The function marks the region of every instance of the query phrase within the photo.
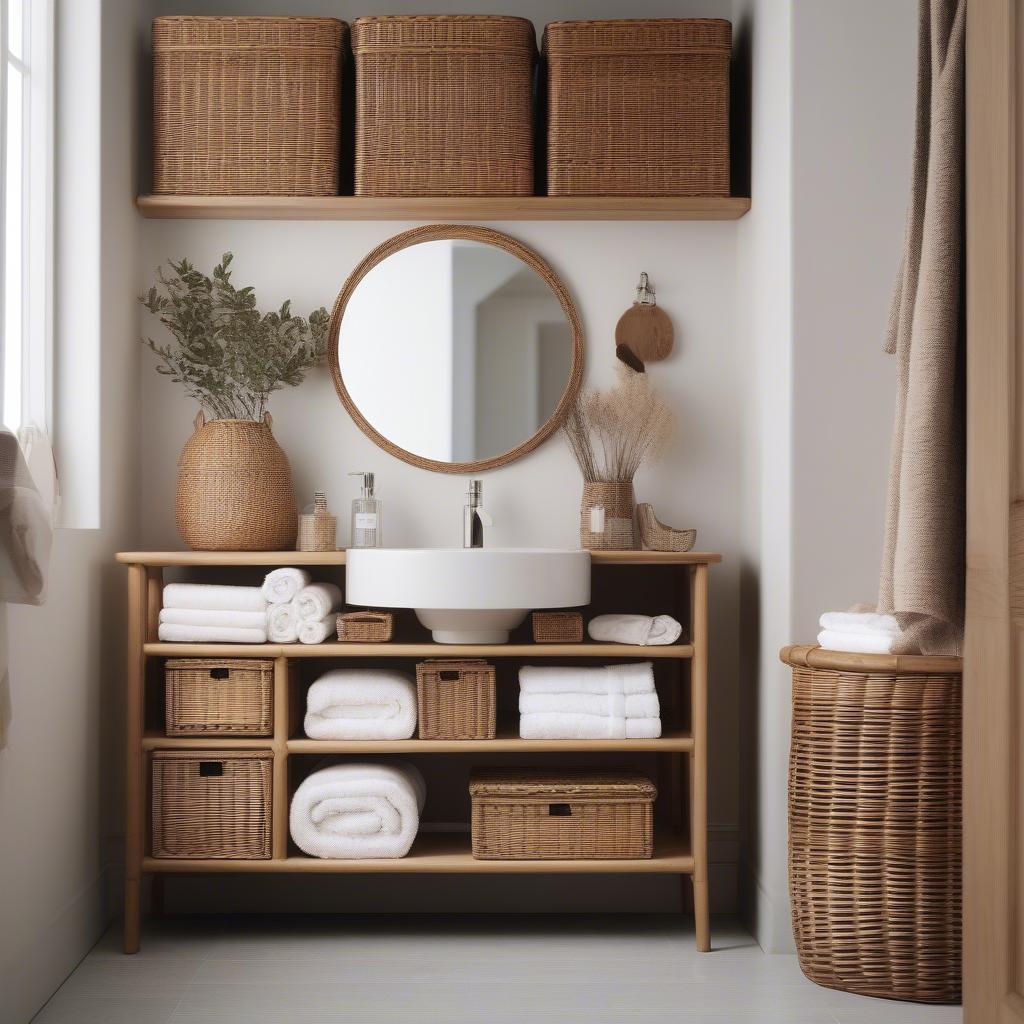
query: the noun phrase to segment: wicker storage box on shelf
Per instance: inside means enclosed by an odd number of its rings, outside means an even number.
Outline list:
[[[472,852],[476,859],[506,860],[643,859],[653,856],[653,805],[657,789],[647,777],[630,771],[581,769],[563,769],[503,769],[475,772],[469,785],[472,802]]]
[[[165,721],[167,736],[270,736],[273,729],[273,661],[269,659],[171,659],[165,663]]]
[[[496,734],[496,694],[495,667],[482,660],[433,659],[416,664],[417,687],[418,733],[420,739],[493,739]]]
[[[271,855],[271,789],[273,754],[269,751],[204,750],[200,751],[154,751],[152,759],[152,854],[160,858],[223,859],[269,859]]]
[[[724,20],[659,19],[559,22],[547,25],[542,43],[547,67],[548,114],[547,141],[547,191],[549,195],[728,196],[730,188],[728,92],[732,26]]]
[[[339,614],[336,621],[337,637],[340,642],[365,643],[384,643],[392,640],[394,621],[394,614],[388,610],[383,612],[356,612]]]
[[[957,1003],[961,994],[961,764],[961,671],[959,658],[844,654],[806,645],[783,649],[781,659],[793,668],[793,712],[789,783],[789,878],[794,930],[800,964],[807,977],[818,984],[863,995],[925,1002]]]
[[[583,639],[583,615],[577,611],[539,611],[532,613],[532,628],[533,638],[536,643],[580,643]]]
[[[466,15],[443,16],[394,16],[357,18],[353,26],[353,47],[356,65],[356,138],[355,193],[368,196],[532,195],[534,190],[533,149],[533,74],[537,45],[532,23],[522,18]]]
[[[348,29],[344,22],[330,18],[280,17],[157,17],[152,28],[154,98],[153,125],[153,172],[155,193],[200,194],[332,195],[338,193],[341,68],[343,48]]]

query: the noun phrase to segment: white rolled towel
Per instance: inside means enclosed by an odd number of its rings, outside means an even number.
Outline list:
[[[611,642],[638,645],[666,645],[676,643],[682,632],[682,626],[677,620],[668,615],[650,616],[631,614],[607,614],[595,617],[588,623],[588,633],[591,639],[600,642]]]
[[[535,713],[520,715],[520,737],[526,739],[593,739],[616,738],[636,739],[657,738],[661,735],[661,718],[635,718],[565,713]]]
[[[591,667],[585,666],[523,666],[518,673],[521,693],[584,693],[597,694],[620,693],[624,695],[655,692],[655,686],[652,661],[646,661],[615,665]]]
[[[296,610],[300,620],[321,620],[340,609],[343,603],[341,590],[337,585],[330,583],[313,583],[306,586],[299,591],[294,600]]]
[[[307,708],[304,725],[306,736],[313,739],[362,740],[407,739],[414,735],[417,719],[417,699],[415,683],[412,677],[400,671],[389,669],[335,669],[327,672],[314,682],[307,693]]]
[[[272,604],[267,613],[267,634],[272,643],[294,643],[298,641],[299,618],[293,601],[285,604]]]
[[[293,601],[299,591],[310,584],[312,576],[305,570],[292,567],[284,567],[272,571],[265,577],[262,587],[262,592],[267,602],[271,604],[284,604]]]
[[[180,625],[207,626],[225,626],[237,628],[248,628],[266,630],[267,616],[266,611],[235,611],[223,610],[163,608],[159,616],[159,622]]]
[[[299,620],[297,630],[297,638],[299,642],[308,645],[325,643],[329,637],[336,637],[337,633],[336,626],[337,616],[332,614],[320,620]]]
[[[895,615],[874,612],[827,612],[820,617],[819,624],[823,631],[838,633],[853,633],[896,637],[903,631]]]
[[[314,772],[298,786],[290,806],[290,833],[297,846],[311,856],[327,859],[395,859],[407,855],[418,832],[420,815],[425,801],[426,787],[421,773],[410,763],[338,763]]]
[[[215,610],[264,612],[268,604],[260,588],[222,585],[172,583],[165,586],[163,592],[163,608],[195,610]]]
[[[894,646],[899,639],[899,635],[878,633],[874,634],[859,632],[842,632],[825,629],[818,634],[817,642],[820,647],[829,650],[852,653],[883,654],[893,653]]]
[[[164,622],[158,625],[158,639],[163,642],[212,643],[231,643],[262,644],[267,642],[267,629],[222,626],[168,623]]]
[[[657,692],[625,695],[621,694],[540,694],[520,693],[519,709],[522,714],[545,713],[599,715],[630,718],[660,718],[660,707]]]

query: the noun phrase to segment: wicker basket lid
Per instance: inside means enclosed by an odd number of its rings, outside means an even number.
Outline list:
[[[370,50],[435,50],[439,47],[459,48],[470,47],[479,51],[524,50],[531,54],[536,54],[536,38],[533,22],[520,17],[491,15],[386,15],[359,17],[352,24],[352,46],[356,54]]]
[[[623,19],[588,21],[563,21],[549,23],[545,28],[542,40],[542,52],[563,58],[611,56],[626,53],[650,53],[654,51],[714,55],[728,57],[731,53],[731,23],[723,19]]]
[[[335,50],[348,38],[349,25],[340,19],[317,17],[251,16],[238,17],[226,16],[159,16],[152,21],[152,44],[155,52],[171,47],[209,46],[238,47],[266,46],[303,49],[313,46],[325,46]]]
[[[631,770],[569,768],[547,769],[506,769],[484,770],[474,773],[470,782],[470,796],[487,796],[563,798],[626,798],[655,800],[657,788],[646,776]]]

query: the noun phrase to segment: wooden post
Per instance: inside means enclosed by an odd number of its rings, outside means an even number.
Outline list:
[[[272,855],[275,860],[286,859],[288,847],[288,757],[287,744],[290,728],[289,713],[290,703],[289,699],[290,679],[289,660],[285,657],[277,657],[274,662],[274,724],[273,747],[274,755],[272,793]]]
[[[126,793],[123,947],[125,953],[137,953],[140,947],[141,881],[144,842],[145,802],[144,757],[142,747],[144,720],[145,657],[143,648],[147,627],[147,574],[144,566],[132,563],[128,569],[128,639],[126,683]]]
[[[696,943],[698,951],[705,952],[710,950],[710,929],[708,895],[707,838],[707,719],[708,565],[700,564],[692,567],[691,582],[691,611],[693,654],[691,662],[691,683],[693,750],[691,756],[691,837],[694,862],[693,885]]]

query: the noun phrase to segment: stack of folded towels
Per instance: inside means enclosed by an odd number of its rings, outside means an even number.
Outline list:
[[[267,642],[267,601],[260,587],[229,586],[198,584],[167,584],[163,591],[163,607],[159,615],[158,636],[161,642],[225,642],[259,644]]]
[[[320,644],[336,633],[336,615],[343,603],[340,587],[330,583],[313,583],[308,572],[297,568],[280,568],[268,574],[263,584],[262,593],[269,605],[267,616],[267,632],[271,643],[289,643]]]
[[[520,670],[520,737],[526,739],[556,738],[561,739],[656,738],[661,735],[660,709],[651,661],[599,667],[549,667],[523,666]]]
[[[308,689],[304,728],[307,738],[323,740],[383,740],[412,738],[417,722],[417,696],[415,683],[411,675],[393,669],[336,669],[324,673]]]
[[[819,622],[821,630],[817,638],[818,646],[835,651],[874,654],[907,653],[900,622],[892,615],[873,612],[851,612],[831,612],[821,615]]]

